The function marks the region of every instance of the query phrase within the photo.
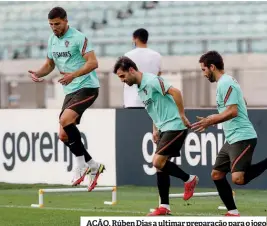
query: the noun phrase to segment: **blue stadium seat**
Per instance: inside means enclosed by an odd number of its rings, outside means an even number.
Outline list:
[[[154,9],[146,10],[141,8],[142,2],[85,2],[87,1],[77,2],[73,1],[67,2],[60,2],[54,1],[42,2],[10,2],[7,4],[4,2],[0,2],[0,45],[6,44],[10,46],[12,41],[12,46],[25,45],[31,41],[38,43],[44,40],[47,40],[51,32],[47,19],[47,14],[52,7],[59,5],[66,8],[70,25],[78,28],[88,36],[92,41],[96,43],[98,54],[102,53],[97,41],[102,39],[119,40],[122,38],[128,38],[130,45],[132,32],[136,29],[143,27],[148,29],[151,38],[160,38],[166,41],[169,39],[184,38],[184,41],[175,44],[173,54],[197,54],[201,50],[198,40],[203,37],[224,37],[233,38],[231,42],[223,40],[214,41],[209,45],[226,53],[237,51],[235,39],[241,36],[248,37],[261,37],[267,33],[267,2],[220,2],[178,1],[158,2]],[[267,52],[266,48],[262,45],[267,41],[254,40],[252,43],[252,51],[259,52]],[[134,13],[129,18],[122,20],[117,19],[117,10],[125,10],[130,7]],[[117,53],[124,52],[124,48],[115,44],[109,44],[106,53],[113,56]],[[105,13],[108,24],[99,30],[92,30],[91,25],[92,21],[102,21]],[[159,46],[151,41],[152,46],[159,49],[164,56],[170,54],[168,44],[163,44]],[[194,44],[186,40],[188,37],[195,40]],[[35,49],[33,56],[38,55],[38,49]],[[44,56],[44,53],[40,51],[40,56]],[[8,40],[8,42],[2,42]]]

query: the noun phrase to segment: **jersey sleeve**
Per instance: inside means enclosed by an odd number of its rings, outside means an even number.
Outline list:
[[[222,96],[223,102],[224,100],[224,105],[227,106],[231,105],[238,104],[238,96],[243,94],[239,93],[236,87],[233,83],[228,83],[230,82],[222,84],[221,83],[220,89],[220,93]]]
[[[152,87],[153,90],[157,92],[158,92],[164,96],[166,95],[168,90],[171,86],[168,82],[161,77],[156,77],[158,78],[153,79],[151,83],[150,83]]]
[[[53,59],[52,52],[51,47],[52,49],[52,37],[50,36],[48,41],[47,52],[47,56],[49,59]]]
[[[81,36],[79,39],[78,43],[79,47],[79,50],[82,56],[91,51],[93,51],[93,49],[92,45],[88,42],[88,38],[85,36]]]

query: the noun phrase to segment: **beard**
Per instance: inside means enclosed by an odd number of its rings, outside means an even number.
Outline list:
[[[133,86],[133,83],[125,83],[129,86]]]
[[[208,80],[212,83],[216,82],[216,79],[214,74],[212,73],[214,72],[210,72],[208,76]]]
[[[125,82],[128,86],[133,86],[135,83],[132,81],[129,81]]]
[[[134,86],[132,85],[136,84],[136,78],[132,75],[130,77],[129,75],[128,81],[127,79],[126,83],[128,86]]]

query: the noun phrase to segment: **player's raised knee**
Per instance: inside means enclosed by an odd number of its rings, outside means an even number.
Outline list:
[[[68,136],[67,136],[64,134],[59,134],[59,139],[63,142],[67,142],[68,140]]]
[[[225,174],[226,173],[222,172],[216,170],[212,170],[211,175],[212,180],[219,180],[223,178],[224,176],[225,178]]]
[[[153,166],[158,169],[162,169],[164,165],[163,166],[162,162],[157,159],[153,159]]]
[[[153,160],[153,166],[158,169],[162,169],[164,166],[166,162],[166,160],[164,156],[156,155],[154,155]]]
[[[75,121],[76,120],[71,117],[61,117],[59,121],[60,125],[64,128],[66,126],[75,122]]]
[[[67,125],[67,121],[65,117],[61,117],[59,121],[60,125],[63,127]]]

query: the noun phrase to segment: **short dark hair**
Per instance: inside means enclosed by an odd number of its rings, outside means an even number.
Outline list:
[[[65,10],[61,7],[54,7],[49,13],[48,15],[48,19],[53,19],[57,18],[64,19],[67,17],[67,14]]]
[[[119,68],[120,69],[123,71],[129,71],[130,66],[131,67],[135,69],[137,72],[138,70],[138,69],[135,63],[129,58],[125,56],[123,56],[119,58],[116,63],[114,67],[113,73],[116,74]]]
[[[211,65],[211,64],[215,65],[218,70],[224,70],[224,64],[222,56],[216,51],[210,51],[206,53],[201,56],[199,60],[199,63],[203,63],[205,66],[209,68]]]
[[[133,37],[139,39],[142,43],[146,44],[148,40],[149,34],[147,30],[143,28],[142,28],[135,30],[133,33]]]

